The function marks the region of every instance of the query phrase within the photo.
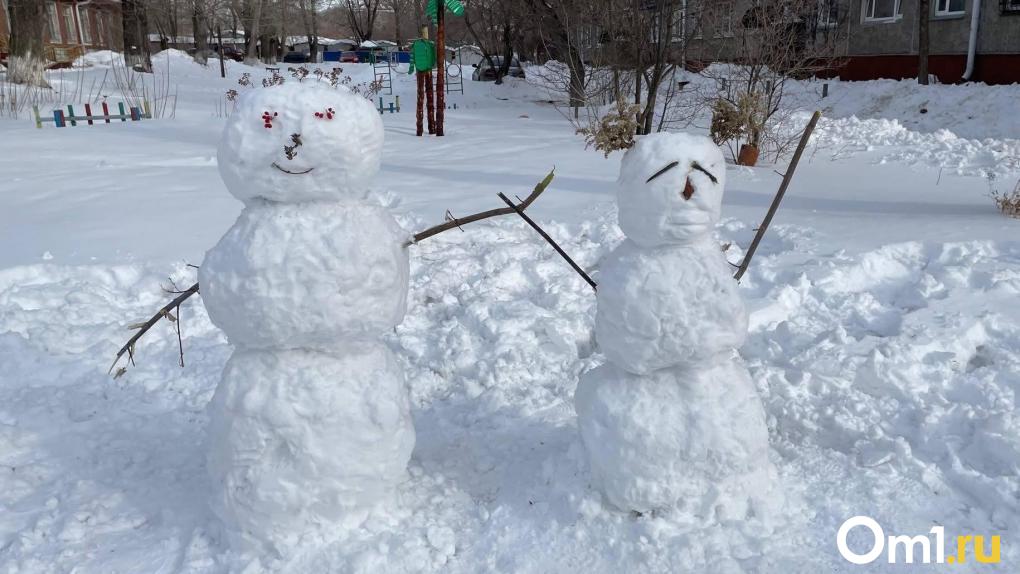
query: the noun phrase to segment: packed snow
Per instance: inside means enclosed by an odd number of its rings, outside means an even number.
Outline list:
[[[851,565],[836,552],[836,531],[850,516],[870,515],[890,534],[922,534],[941,524],[949,535],[1002,535],[999,564],[956,563],[958,572],[1013,572],[1018,559],[1020,430],[1015,399],[1020,383],[1020,246],[1017,221],[1000,216],[986,194],[1017,185],[1020,135],[1002,105],[1020,97],[1019,86],[915,86],[909,82],[830,83],[830,98],[821,100],[817,81],[798,84],[809,106],[826,112],[777,216],[737,292],[748,308],[748,333],[739,355],[700,385],[647,387],[633,408],[697,399],[734,413],[760,403],[779,495],[750,504],[777,504],[771,525],[750,519],[740,506],[707,521],[682,511],[622,512],[603,497],[573,407],[579,380],[613,371],[596,338],[596,295],[527,224],[514,215],[463,226],[410,246],[406,317],[375,342],[344,344],[328,361],[302,343],[254,354],[211,321],[205,293],[180,309],[185,367],[179,367],[176,325],[164,320],[140,342],[125,376],[113,380],[106,371],[133,323],[145,319],[198,276],[194,268],[244,209],[219,178],[216,147],[231,107],[225,90],[261,90],[262,69],[227,61],[227,79],[170,50],[155,58],[157,72],[174,84],[175,118],[38,131],[28,117],[0,121],[0,157],[8,158],[0,199],[0,573],[95,572],[860,572],[939,571],[939,564]],[[400,228],[412,233],[453,217],[502,206],[495,193],[524,197],[555,165],[556,179],[528,211],[597,282],[606,282],[611,253],[625,241],[615,206],[621,157],[588,150],[553,102],[565,97],[525,82],[467,83],[441,139],[413,137],[413,78],[393,74],[404,111],[380,116],[386,133],[370,198],[394,213]],[[304,497],[351,487],[378,491],[379,505],[359,513],[340,503],[315,516],[294,511],[287,493],[266,488],[261,507],[216,504],[206,456],[211,436],[232,431],[210,419],[209,409],[225,366],[223,404],[236,422],[286,420],[262,438],[303,444],[311,455],[267,478],[280,486],[292,471],[317,480]],[[746,168],[729,165],[715,246],[731,244],[721,256],[739,262],[778,185],[785,164]],[[336,216],[295,232],[322,243],[291,264],[309,270],[302,287],[314,292],[320,270],[346,277],[330,254],[355,239],[340,234]],[[216,514],[254,521],[292,550],[287,557],[241,545]],[[402,378],[416,439],[400,484],[359,482],[357,463],[389,478],[412,441],[401,410]],[[76,82],[100,83],[107,63],[49,76],[61,94],[74,94]],[[729,441],[751,431],[730,419],[697,431]],[[358,400],[370,390],[395,409],[369,413]],[[343,65],[356,84],[371,80],[371,65]],[[631,377],[612,375],[605,393],[628,393]],[[292,134],[263,127],[259,108],[251,128],[284,140]],[[357,438],[341,426],[369,416]],[[301,537],[297,531],[313,522],[332,525]],[[258,88],[238,87],[241,73],[250,72]],[[360,439],[380,441],[367,459]],[[379,240],[356,257],[376,257]],[[665,429],[688,430],[681,417]],[[850,545],[866,548],[866,532]]]

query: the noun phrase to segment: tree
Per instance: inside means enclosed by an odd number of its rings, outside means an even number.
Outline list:
[[[520,21],[518,6],[508,2],[496,0],[472,0],[467,3],[464,18],[467,29],[472,39],[478,46],[489,67],[496,70],[496,85],[502,84],[504,78],[509,72],[513,56],[513,39],[516,27]],[[502,59],[500,65],[496,66],[493,56],[501,53]]]
[[[728,141],[733,147],[731,153],[742,143],[756,148],[777,158],[790,148],[799,136],[789,130],[781,129],[784,123],[796,111],[795,106],[784,105],[790,80],[807,78],[837,67],[844,45],[844,28],[837,24],[821,30],[814,25],[819,19],[819,3],[815,0],[785,0],[766,4],[757,4],[744,13],[734,33],[740,54],[739,65],[711,66],[701,72],[701,76],[716,80],[698,95],[705,106],[735,114],[742,123],[739,139]],[[720,56],[709,60],[724,61]]]
[[[918,71],[918,83],[922,85],[929,85],[929,44],[930,0],[918,0],[918,28],[919,48]]]
[[[10,54],[8,62],[8,81],[39,87],[50,87],[45,78],[45,56],[43,48],[44,27],[47,20],[45,0],[10,0],[9,6],[10,28]]]
[[[122,21],[125,64],[138,71],[151,72],[152,68],[147,31],[148,25],[146,8],[142,0],[122,0]]]
[[[364,42],[372,39],[378,12],[383,0],[344,0],[344,5],[349,25],[356,35],[359,42]]]
[[[192,0],[192,31],[195,42],[196,51],[194,57],[197,62],[203,65],[206,64],[209,54],[208,38],[207,13],[208,6],[206,0]]]
[[[246,39],[248,43],[245,62],[251,65],[257,63],[257,47],[259,35],[259,28],[262,11],[263,0],[252,0],[251,5],[251,25],[246,32]]]
[[[318,31],[318,18],[321,7],[321,0],[299,0],[302,21],[309,46],[309,55],[313,62],[318,55],[318,42],[319,38]]]

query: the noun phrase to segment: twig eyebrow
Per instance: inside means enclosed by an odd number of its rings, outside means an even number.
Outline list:
[[[692,169],[698,170],[706,175],[710,179],[713,184],[717,184],[718,180],[715,176],[704,168],[696,161],[691,164]]]
[[[646,180],[646,184],[649,183],[656,178],[662,175],[666,172],[678,166],[680,162],[678,161],[674,161],[669,164],[658,171]]]

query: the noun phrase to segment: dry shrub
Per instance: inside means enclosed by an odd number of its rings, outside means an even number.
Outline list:
[[[1020,182],[1019,180],[1012,192],[1003,192],[1001,193],[997,190],[993,190],[990,194],[1000,212],[1007,216],[1015,218],[1020,218]]]
[[[577,133],[584,135],[587,147],[592,147],[604,153],[607,158],[612,151],[628,149],[634,145],[634,138],[638,128],[637,115],[642,107],[635,104],[628,105],[617,100],[615,110],[606,114],[588,126],[577,129]]]

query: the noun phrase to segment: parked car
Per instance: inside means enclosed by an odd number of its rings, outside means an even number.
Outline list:
[[[356,52],[342,52],[340,57],[339,62],[344,63],[359,63],[360,60]]]
[[[489,61],[485,59],[474,65],[474,70],[472,76],[472,81],[496,81],[497,73],[503,62],[503,58],[495,55],[492,59],[493,66],[489,66]],[[517,58],[513,58],[510,63],[508,76],[516,78],[525,78],[525,73],[522,66]]]
[[[309,55],[307,52],[297,51],[292,51],[286,53],[283,58],[283,63],[309,63]]]
[[[245,55],[238,47],[230,45],[223,46],[223,58],[240,62],[244,60]],[[219,46],[215,46],[214,49],[218,54],[220,48]]]

